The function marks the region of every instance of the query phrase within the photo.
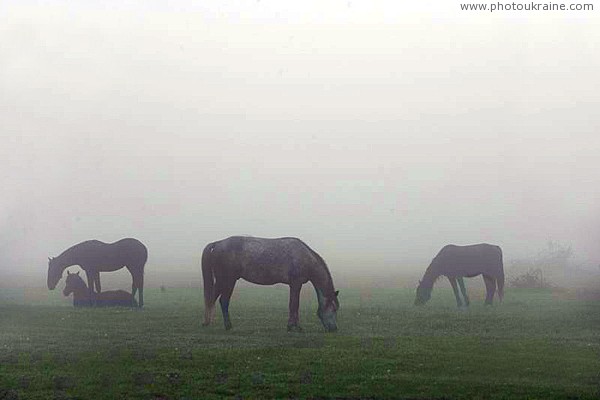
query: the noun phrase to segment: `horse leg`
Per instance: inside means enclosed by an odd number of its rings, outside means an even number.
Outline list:
[[[138,302],[138,307],[141,308],[143,307],[143,287],[144,279],[143,268],[139,268],[127,266],[126,268],[128,269],[132,277],[132,298],[134,299],[137,292],[139,289]]]
[[[93,276],[94,276],[95,287],[96,289],[96,293],[101,293],[100,273],[99,271],[98,271],[96,271]]]
[[[212,300],[207,311],[207,325],[213,323],[215,319],[216,307],[216,300],[221,296],[222,290],[221,284],[218,280],[215,284],[213,293]]]
[[[139,292],[138,299],[138,306],[140,309],[142,308],[144,303],[143,296],[143,285],[144,281],[143,272],[141,273],[139,272],[134,276],[132,285],[133,289],[132,290],[135,294],[135,290],[136,288]]]
[[[217,299],[218,299],[222,292],[221,281],[217,280],[214,285],[212,292],[212,296],[210,297],[210,301],[205,305],[203,326],[207,326],[211,325],[214,321],[215,317],[215,304]]]
[[[288,332],[291,331],[297,331],[301,332],[302,328],[299,326],[299,299],[300,293],[302,286],[301,284],[290,284],[289,310],[289,316],[287,328]]]
[[[469,298],[466,291],[466,287],[465,286],[463,277],[458,277],[457,280],[464,300],[465,306],[469,306],[470,302]]]
[[[227,330],[231,330],[232,326],[229,315],[228,309],[231,296],[234,289],[235,284],[235,280],[230,283],[225,284],[219,300],[223,316],[225,328]]]
[[[86,269],[86,276],[88,283],[88,293],[90,306],[94,306],[95,305],[94,284],[94,273],[92,272],[88,272]]]
[[[486,297],[485,304],[488,305],[492,305],[493,303],[493,299],[496,289],[496,284],[495,279],[491,277],[486,275],[482,275],[486,286]]]
[[[452,277],[448,277],[449,280],[451,284],[456,298],[458,308],[459,306],[459,309],[462,305],[458,290],[456,278]]]

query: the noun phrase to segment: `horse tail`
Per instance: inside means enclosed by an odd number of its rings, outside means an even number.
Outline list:
[[[504,286],[505,280],[504,271],[501,271],[499,276],[497,280],[497,286],[498,294],[500,302],[504,301],[503,300],[504,294]]]
[[[505,274],[504,276],[503,261],[502,251],[498,246],[499,254],[499,275],[497,279],[497,284],[498,294],[500,302],[504,301],[503,300],[504,294]]]
[[[204,321],[203,325],[206,326],[210,324],[214,317],[215,303],[214,290],[215,282],[213,266],[214,260],[213,253],[215,245],[214,243],[210,243],[204,248],[201,262],[202,266],[202,270],[204,293],[204,300],[205,308]]]

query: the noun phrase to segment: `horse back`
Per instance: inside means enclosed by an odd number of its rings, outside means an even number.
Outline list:
[[[242,278],[250,282],[258,284],[269,285],[277,283],[306,282],[310,273],[310,268],[321,261],[313,253],[308,246],[296,238],[283,238],[271,239],[251,237],[234,236],[212,244],[210,251],[215,275],[218,279],[223,276],[232,279]]]
[[[79,261],[79,264],[83,266],[93,266],[112,267],[119,268],[123,266],[143,266],[147,260],[148,253],[146,246],[137,239],[129,238],[125,238],[113,243],[106,243],[96,240],[91,240],[83,242],[75,246],[73,250],[76,257]]]
[[[126,291],[122,290],[115,290],[113,291],[105,291],[100,293],[96,295],[96,298],[102,300],[130,300],[133,298],[132,294]]]
[[[113,291],[107,291],[96,294],[94,305],[97,307],[128,307],[137,306],[137,302],[129,292],[122,290],[117,290]],[[74,299],[74,307],[89,307],[90,303],[89,296],[84,298],[80,298]]]
[[[471,276],[481,274],[490,274],[494,275],[503,272],[502,249],[498,246],[485,243],[478,244],[465,246],[449,245],[445,246],[434,258],[433,263],[438,265],[443,269],[447,269],[449,273],[455,272],[457,276]]]

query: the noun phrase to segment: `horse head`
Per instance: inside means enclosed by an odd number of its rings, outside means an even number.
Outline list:
[[[48,257],[48,266],[47,285],[49,290],[53,290],[56,286],[62,277],[62,270],[57,259],[53,257]]]
[[[420,280],[416,292],[416,296],[414,304],[417,305],[423,305],[430,300],[431,296],[432,288],[426,287]]]
[[[70,294],[75,292],[86,286],[84,281],[79,275],[79,271],[76,273],[71,273],[67,269],[67,276],[63,293],[64,296],[69,296]]]
[[[338,297],[339,291],[332,292],[328,297],[324,295],[321,290],[317,290],[317,294],[319,305],[317,312],[317,314],[323,325],[329,332],[335,332],[337,329],[337,320],[336,322],[337,311],[339,308],[339,302]]]

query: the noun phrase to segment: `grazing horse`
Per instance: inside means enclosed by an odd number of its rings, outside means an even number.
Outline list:
[[[71,274],[68,270],[65,287],[63,291],[64,296],[68,296],[73,292],[73,305],[76,307],[83,307],[90,306],[90,300],[88,288],[83,280],[79,275],[79,272]],[[117,290],[115,291],[107,291],[96,294],[95,305],[101,307],[137,307],[137,302],[131,293],[121,290]]]
[[[337,330],[336,315],[339,304],[331,275],[324,260],[306,244],[297,238],[281,238],[271,239],[252,237],[233,236],[226,239],[208,244],[202,253],[202,270],[204,285],[205,316],[203,325],[207,326],[214,321],[215,303],[219,297],[226,330],[232,329],[228,311],[229,303],[236,281],[240,278],[259,285],[273,285],[277,283],[290,285],[288,331],[301,331],[299,324],[299,296],[303,284],[310,281],[316,290],[318,305],[317,314],[323,325],[329,332]]]
[[[94,286],[97,293],[101,293],[100,272],[111,272],[126,267],[132,275],[132,297],[139,289],[139,308],[143,307],[143,288],[144,268],[148,255],[147,248],[138,240],[131,238],[125,238],[113,243],[106,243],[96,240],[91,240],[80,243],[71,247],[56,257],[49,259],[47,283],[49,289],[53,291],[66,268],[78,264],[86,273],[90,303],[94,303]]]
[[[448,245],[442,248],[432,261],[419,284],[414,305],[422,305],[430,299],[434,281],[440,276],[446,276],[451,283],[456,299],[458,307],[463,306],[458,291],[457,282],[460,287],[466,307],[470,304],[464,284],[463,277],[473,277],[479,275],[483,275],[487,293],[485,302],[486,306],[492,304],[497,285],[499,300],[503,301],[504,275],[501,247],[488,244],[476,244],[467,246]]]

